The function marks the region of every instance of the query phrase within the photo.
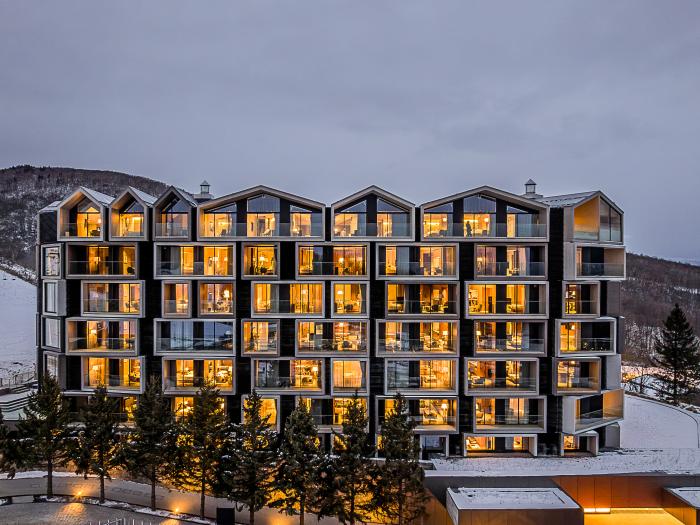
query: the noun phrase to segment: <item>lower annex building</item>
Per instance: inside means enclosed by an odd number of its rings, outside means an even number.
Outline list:
[[[223,406],[233,420],[240,420],[244,398],[255,388],[265,398],[265,410],[279,430],[297,402],[306,402],[328,447],[332,430],[340,430],[348,401],[357,391],[368,411],[370,432],[377,433],[397,391],[407,397],[425,457],[435,453],[454,455],[517,453],[566,455],[619,446],[619,422],[623,416],[623,393],[620,383],[623,319],[620,315],[620,282],[626,277],[622,211],[600,191],[543,198],[530,179],[523,196],[484,186],[418,206],[373,185],[330,205],[262,186],[214,198],[206,181],[195,196],[173,186],[156,198],[129,186],[115,198],[84,187],[41,210],[38,216],[38,278],[37,348],[40,373],[55,375],[76,411],[99,383],[120,401],[121,414],[127,422],[148,380],[160,381],[178,417],[193,409],[193,396],[203,382],[213,382],[220,389]]]

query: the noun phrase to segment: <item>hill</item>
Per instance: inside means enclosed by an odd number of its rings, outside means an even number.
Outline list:
[[[109,195],[116,195],[129,185],[153,195],[158,195],[164,191],[167,186],[160,182],[143,177],[118,172],[54,167],[37,167],[24,165],[0,170],[0,259],[32,269],[35,265],[34,250],[36,228],[34,219],[38,210],[54,201],[62,199],[77,187],[83,185]]]

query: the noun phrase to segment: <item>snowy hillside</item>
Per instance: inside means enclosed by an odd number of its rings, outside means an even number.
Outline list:
[[[35,327],[36,295],[35,286],[4,272],[0,271],[0,378],[12,373],[32,369],[35,361]]]

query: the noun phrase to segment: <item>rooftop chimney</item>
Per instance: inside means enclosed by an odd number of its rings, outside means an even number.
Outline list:
[[[534,199],[541,198],[543,195],[536,193],[536,182],[531,179],[527,179],[529,180],[525,184],[525,193],[522,195],[527,198]]]
[[[210,192],[210,184],[205,180],[200,183],[200,190],[199,194],[194,195],[195,200],[198,202],[203,202],[209,200],[210,200],[214,197]]]

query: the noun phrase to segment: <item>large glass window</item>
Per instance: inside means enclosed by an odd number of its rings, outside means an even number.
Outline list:
[[[496,284],[483,285],[469,284],[468,287],[469,314],[496,314]]]
[[[334,275],[355,276],[362,276],[366,275],[366,246],[333,246],[333,255]]]
[[[58,281],[44,281],[43,286],[44,291],[43,300],[43,308],[44,312],[52,314],[58,314]]]
[[[423,214],[423,236],[427,238],[430,237],[448,237],[453,235],[453,207],[452,203],[448,203],[430,208],[426,208]]]
[[[203,248],[204,270],[204,275],[209,276],[233,276],[233,247],[229,246],[206,246]]]
[[[233,283],[200,283],[200,297],[199,295],[200,304],[199,309],[200,315],[223,314],[234,314],[234,306]]]
[[[273,276],[277,275],[277,245],[247,245],[244,249],[244,276]]]
[[[278,325],[276,321],[243,321],[243,354],[276,354],[278,351]]]
[[[323,285],[316,283],[310,284],[294,283],[289,285],[290,289],[290,313],[321,313],[323,309]]]
[[[300,321],[297,325],[297,347],[299,353],[340,352],[366,352],[367,346],[367,327],[366,322],[358,321]]]
[[[340,315],[361,315],[366,314],[366,285],[358,283],[333,283],[334,305],[334,313]]]
[[[377,237],[401,237],[409,235],[409,213],[405,210],[387,202],[379,197],[377,200]]]
[[[142,237],[144,234],[144,219],[145,211],[143,206],[133,198],[128,204],[118,211],[118,218],[117,235],[120,237]]]
[[[190,209],[189,205],[177,197],[173,196],[162,208],[159,217],[156,230],[157,235],[161,236],[176,237],[187,237],[189,234],[189,213]]]
[[[424,322],[406,321],[389,321],[378,324],[379,352],[403,353],[418,352],[453,353],[457,352],[457,322],[450,322],[428,321]]]
[[[157,247],[159,256],[158,267],[158,275],[167,276],[189,276],[195,274],[195,246],[180,246],[162,245]],[[199,269],[201,272],[201,265]]]
[[[323,246],[299,246],[298,251],[298,269],[299,275],[324,275]]]
[[[44,338],[43,341],[44,346],[55,348],[60,348],[60,320],[55,318],[43,318],[43,334]]]
[[[280,203],[279,198],[266,194],[261,195],[248,199],[247,204],[247,237],[268,237],[279,236],[279,225]]]
[[[608,241],[621,242],[621,214],[614,209],[611,205],[604,200],[600,198],[600,241]]]
[[[480,195],[472,195],[464,198],[464,204],[463,229],[465,237],[474,237],[493,236],[496,228],[496,200]]]
[[[141,283],[113,283],[83,282],[84,290],[84,312],[89,313],[110,313],[139,314],[141,305]]]
[[[290,205],[290,217],[291,221],[290,230],[291,237],[305,237],[318,236],[322,235],[321,226],[321,216],[320,212],[311,210],[294,205]]]
[[[102,214],[98,206],[87,198],[83,198],[78,204],[76,208],[76,217],[77,237],[100,237],[102,229]]]
[[[336,213],[334,219],[334,234],[339,237],[362,237],[367,235],[367,204],[365,200],[343,209]]]
[[[366,389],[366,379],[365,374],[366,362],[358,360],[334,360],[332,368],[333,388],[334,392],[347,392],[362,391]]]
[[[163,315],[189,316],[190,310],[190,283],[175,283],[163,282]]]
[[[230,203],[212,209],[206,210],[202,213],[202,218],[201,235],[205,237],[229,237],[235,235],[236,225],[237,207],[235,203]]]
[[[506,232],[506,236],[510,238],[521,237],[543,237],[545,233],[543,225],[539,224],[539,214],[511,205],[508,205],[506,210],[507,214]],[[503,232],[499,231],[496,235],[503,236]]]

